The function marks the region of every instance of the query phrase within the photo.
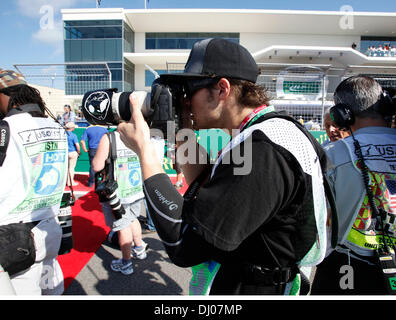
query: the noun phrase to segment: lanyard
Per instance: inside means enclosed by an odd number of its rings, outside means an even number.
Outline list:
[[[264,114],[274,111],[275,111],[274,107],[273,106],[269,106],[263,105],[261,106],[256,108],[247,116],[246,116],[242,122],[239,127],[239,131],[240,131],[246,127],[246,128],[250,126],[255,120]],[[245,125],[248,124],[247,126]]]

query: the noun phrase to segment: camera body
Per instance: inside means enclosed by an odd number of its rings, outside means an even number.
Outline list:
[[[151,94],[144,91],[135,91],[134,94],[137,98],[144,117],[151,128],[162,130],[165,139],[167,135],[167,123],[171,121],[177,132],[181,127],[181,99],[183,95],[183,85],[176,83],[168,83],[164,80],[158,77],[153,83],[151,87]],[[85,93],[82,103],[82,111],[87,121],[92,124],[107,125],[116,125],[122,120],[129,121],[131,117],[131,111],[129,97],[132,92],[117,92],[117,89],[102,89]]]

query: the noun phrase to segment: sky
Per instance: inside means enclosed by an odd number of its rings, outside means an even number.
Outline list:
[[[64,63],[63,40],[63,31],[60,10],[64,8],[96,8],[96,0],[0,0],[0,68],[7,69],[14,69],[14,64],[33,63]],[[396,12],[396,0],[390,0],[278,0],[218,0],[147,0],[146,4],[148,9],[179,8],[207,8],[230,9],[259,9],[282,10],[304,10],[339,11],[342,6],[348,5],[352,7],[353,11]],[[145,9],[145,0],[101,0],[100,8],[110,8]],[[49,25],[48,14],[53,11],[51,28],[44,27]]]

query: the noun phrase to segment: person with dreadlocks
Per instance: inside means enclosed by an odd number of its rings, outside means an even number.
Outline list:
[[[38,90],[28,85],[23,76],[11,70],[0,69],[0,120],[1,141],[0,146],[0,247],[8,240],[1,231],[10,230],[11,234],[16,235],[14,228],[24,228],[24,234],[20,237],[29,236],[32,232],[34,244],[29,247],[16,247],[15,251],[9,250],[0,250],[0,263],[9,274],[14,288],[17,295],[62,294],[64,289],[63,282],[63,274],[57,261],[57,257],[62,237],[62,230],[57,220],[61,200],[66,183],[68,163],[67,137],[65,129],[58,123],[45,114],[49,112]],[[22,263],[18,261],[22,249],[24,255],[32,257],[29,261]]]

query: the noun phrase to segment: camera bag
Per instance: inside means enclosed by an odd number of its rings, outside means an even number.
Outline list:
[[[11,224],[0,226],[0,264],[4,269],[11,276],[28,268],[35,263],[36,251],[34,243],[34,237],[31,231],[35,224],[33,223],[15,223]]]

